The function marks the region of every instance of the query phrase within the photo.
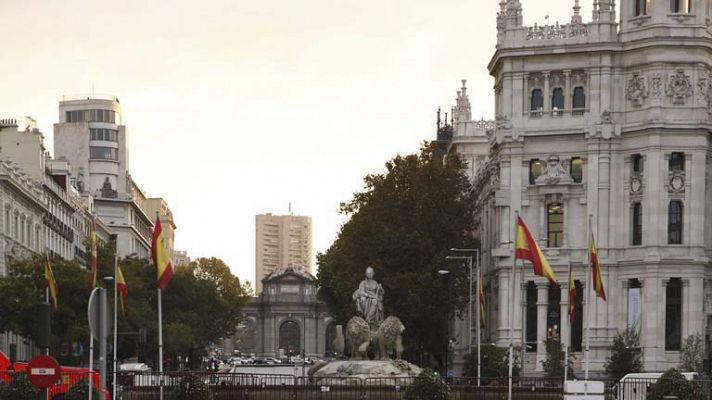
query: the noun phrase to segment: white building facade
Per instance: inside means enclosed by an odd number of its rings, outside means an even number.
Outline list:
[[[473,121],[466,87],[459,91],[453,116],[450,150],[460,152],[469,163],[474,184],[481,195],[478,204],[488,305],[485,340],[504,347],[510,343],[510,310],[514,309],[514,342],[526,348],[525,372],[540,372],[545,358],[544,339],[557,333],[576,355],[575,370],[582,370],[584,321],[590,322],[591,370],[602,372],[614,337],[628,327],[640,331],[642,359],[646,371],[661,371],[679,364],[682,341],[690,335],[702,335],[709,353],[712,330],[712,273],[709,256],[712,250],[712,197],[710,137],[712,126],[712,34],[708,26],[712,13],[711,1],[621,0],[619,24],[613,0],[594,0],[592,22],[583,23],[576,0],[570,24],[527,27],[522,24],[522,3],[515,0],[501,1],[497,23],[497,48],[488,66],[495,83],[495,122]],[[511,277],[516,212],[525,219],[555,271],[562,288],[552,287],[545,279],[535,276],[528,262]],[[587,293],[587,243],[589,230],[596,237],[608,301],[593,298],[586,308],[578,295],[575,322],[568,324],[567,274],[571,264],[579,293]]]
[[[59,122],[54,127],[55,157],[68,160],[75,172],[74,186],[81,192],[93,196],[96,215],[106,226],[116,234],[119,257],[134,256],[147,259],[150,255],[151,235],[153,220],[147,213],[146,196],[129,174],[129,154],[127,129],[122,123],[122,111],[119,101],[114,97],[97,97],[90,98],[66,99],[59,104]]]

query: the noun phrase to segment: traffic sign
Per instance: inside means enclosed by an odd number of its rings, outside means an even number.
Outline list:
[[[46,389],[58,382],[60,375],[60,365],[54,358],[46,355],[41,355],[32,359],[28,364],[27,369],[29,381],[36,387],[40,389]]]

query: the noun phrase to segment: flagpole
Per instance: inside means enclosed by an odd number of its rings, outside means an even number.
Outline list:
[[[482,316],[481,311],[482,281],[482,258],[480,252],[478,252],[477,257],[477,296],[476,319],[477,326],[476,327],[476,335],[477,357],[477,386],[480,387],[481,371],[481,320]]]
[[[113,400],[117,399],[117,339],[117,334],[118,330],[117,325],[117,312],[118,290],[118,242],[115,238],[115,245],[116,243],[115,251],[114,274],[114,321],[113,344],[113,390],[112,392],[113,396]]]
[[[510,338],[509,351],[509,359],[508,372],[509,376],[508,381],[508,400],[512,400],[513,382],[513,355],[514,351],[513,347],[514,343],[514,328],[515,296],[516,292],[514,286],[515,286],[516,272],[516,263],[517,259],[516,254],[516,243],[518,228],[518,222],[519,212],[517,209],[515,212],[514,235],[512,243],[513,243],[513,259],[511,273],[511,283],[510,292],[511,290],[510,309],[509,334]]]
[[[569,314],[567,320],[568,328],[567,333],[568,337],[564,338],[562,334],[561,340],[564,342],[565,353],[564,362],[564,382],[568,381],[568,363],[570,340],[571,336],[572,324],[571,322],[572,316],[571,312],[572,308],[572,299],[575,303],[575,298],[573,300],[571,297],[571,289],[569,286],[568,291],[568,310]],[[570,276],[573,275],[572,267],[570,258],[568,262]],[[572,282],[570,277],[568,280],[568,286]],[[575,304],[573,305],[575,308]]]
[[[589,213],[588,220],[588,240],[586,252],[587,256],[586,292],[585,300],[586,304],[586,333],[585,356],[585,380],[588,381],[589,377],[589,363],[590,341],[590,322],[592,318],[591,311],[590,293],[592,289],[590,285],[591,279],[590,280],[591,272],[591,250],[592,228],[592,219],[593,215]]]
[[[162,324],[162,290],[159,288],[157,288],[158,304],[158,331],[159,361],[159,369],[160,383],[159,381],[160,389],[160,400],[163,400],[163,347]]]

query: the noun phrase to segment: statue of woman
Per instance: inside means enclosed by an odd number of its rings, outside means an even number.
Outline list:
[[[377,329],[383,320],[383,307],[382,303],[384,292],[383,287],[373,279],[374,275],[374,268],[368,267],[366,271],[366,278],[360,284],[358,289],[354,292],[352,297],[356,304],[357,311],[365,320],[369,325],[371,329]]]

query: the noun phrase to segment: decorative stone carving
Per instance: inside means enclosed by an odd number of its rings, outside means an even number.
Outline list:
[[[558,155],[551,155],[548,159],[547,165],[542,175],[536,178],[535,184],[539,185],[543,184],[550,185],[554,185],[574,182],[564,166]]]
[[[360,284],[357,290],[353,293],[352,297],[356,304],[356,308],[359,316],[363,317],[368,324],[373,329],[377,329],[379,325],[383,322],[383,300],[384,290],[382,286],[373,279],[374,275],[374,271],[372,267],[368,267],[365,272],[366,277]]]
[[[574,71],[571,76],[571,81],[574,86],[577,86],[586,85],[587,81],[587,76],[585,71]]]
[[[674,74],[669,75],[667,86],[667,95],[670,97],[673,104],[685,104],[688,97],[692,95],[693,91],[693,87],[691,83],[690,76],[685,74],[684,70],[679,69]]]
[[[626,91],[627,99],[632,102],[633,106],[638,107],[642,106],[649,93],[647,83],[645,78],[636,72],[629,80],[628,82]]]
[[[505,115],[498,115],[500,116],[496,116],[495,121],[496,129],[499,130],[511,130],[513,126],[512,125],[509,118]]]
[[[662,77],[660,73],[654,73],[651,78],[651,93],[652,97],[658,99],[662,97]]]
[[[685,173],[682,171],[675,171],[670,174],[668,188],[669,193],[685,193]]]
[[[609,110],[604,110],[601,115],[600,121],[590,128],[589,135],[590,138],[600,137],[604,139],[609,139],[614,136],[621,136],[621,128],[619,124],[613,119],[612,114]]]

